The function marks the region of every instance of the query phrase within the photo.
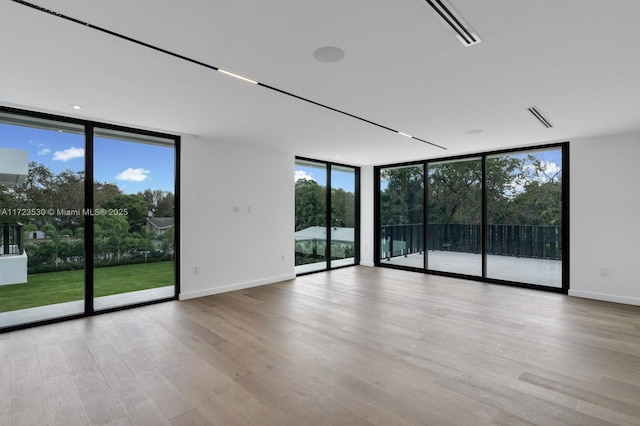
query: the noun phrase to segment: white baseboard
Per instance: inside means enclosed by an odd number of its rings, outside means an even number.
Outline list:
[[[365,261],[361,261],[358,265],[370,267],[375,267],[375,264],[372,262]]]
[[[197,291],[184,293],[180,293],[179,298],[181,300],[185,300],[233,291],[275,283],[295,279],[295,274],[290,274],[277,277],[272,277],[254,281],[239,283]]]
[[[626,297],[594,292],[572,290],[570,289],[568,294],[571,296],[592,299],[624,304],[640,306],[640,298]]]

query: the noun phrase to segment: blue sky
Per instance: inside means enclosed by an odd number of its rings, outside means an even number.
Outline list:
[[[302,179],[310,179],[315,181],[322,186],[326,186],[327,179],[326,166],[318,167],[314,167],[303,165],[297,163],[295,167],[295,180]],[[340,188],[347,192],[355,192],[355,181],[354,174],[349,172],[334,169],[332,172],[332,188]]]
[[[97,181],[116,184],[125,193],[136,193],[148,188],[174,192],[174,149],[169,147],[121,141],[96,137],[94,145],[94,176]],[[57,174],[65,170],[80,171],[84,170],[84,135],[10,125],[0,123],[0,147],[27,150],[29,162],[34,161],[46,165],[53,173]]]

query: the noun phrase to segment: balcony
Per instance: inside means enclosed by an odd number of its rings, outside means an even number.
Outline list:
[[[426,241],[423,224],[408,224],[406,225],[388,225],[381,228],[381,248],[380,259],[391,264],[424,269],[424,251],[428,252],[427,269],[476,276],[482,276],[482,239],[481,226],[477,224],[427,224]],[[562,226],[506,225],[498,224],[486,226],[487,277],[496,279],[521,282],[559,288],[562,287]]]

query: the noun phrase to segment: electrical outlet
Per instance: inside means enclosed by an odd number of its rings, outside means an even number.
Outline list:
[[[195,266],[194,269],[194,274],[199,276],[201,271],[200,266]]]

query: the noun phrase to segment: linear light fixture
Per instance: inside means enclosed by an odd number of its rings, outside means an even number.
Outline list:
[[[376,126],[382,129],[396,133],[441,149],[446,150],[447,148],[429,141],[400,132],[391,128],[345,111],[312,100],[267,84],[259,82],[219,68],[215,66],[180,54],[133,38],[113,31],[78,19],[32,3],[25,0],[12,0],[13,2],[30,8],[83,26],[138,45],[208,69],[220,72],[227,75],[273,91],[317,106],[352,118],[371,125]]]
[[[251,83],[256,85],[259,84],[258,82],[242,76],[225,70],[218,68],[217,71],[235,78]]]
[[[474,31],[446,0],[425,0],[432,8],[443,23],[452,29],[460,41],[467,47],[479,43],[481,40]]]
[[[553,124],[538,110],[536,106],[533,106],[528,108],[528,110],[544,127],[548,128],[552,128]]]

